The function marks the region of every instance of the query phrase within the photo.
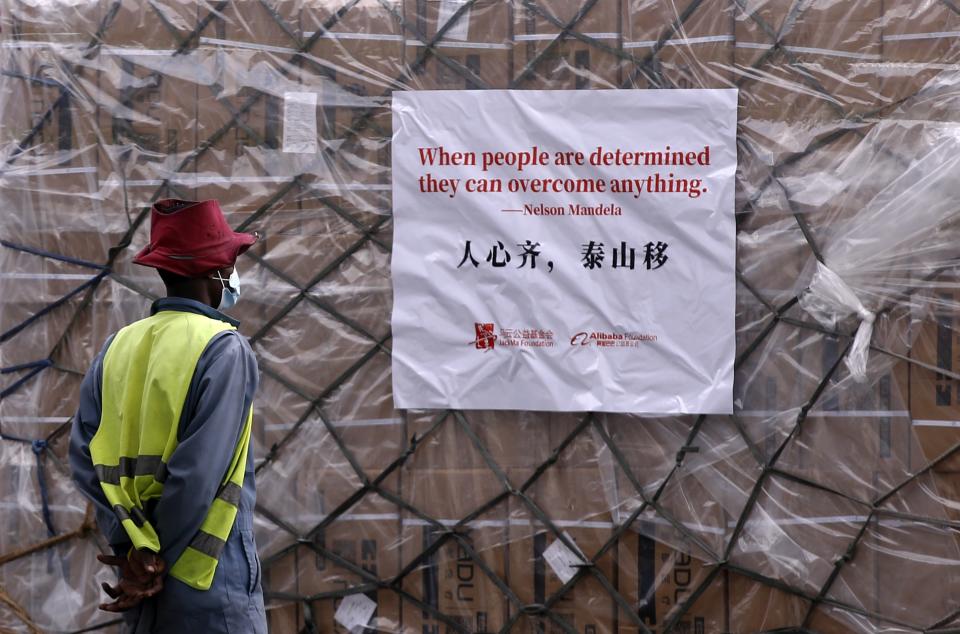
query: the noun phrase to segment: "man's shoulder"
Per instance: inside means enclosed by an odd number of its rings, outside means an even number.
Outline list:
[[[101,347],[99,357],[104,357],[110,349],[112,344],[117,341],[123,341],[125,337],[134,335],[149,325],[152,316],[148,316],[143,318],[133,321],[119,328],[108,336]]]
[[[132,322],[117,331],[117,335],[124,333],[142,333],[152,331],[157,334],[175,332],[180,329],[194,333],[201,333],[212,338],[218,336],[221,331],[226,332],[233,331],[237,328],[231,324],[203,315],[184,311],[164,310]]]
[[[153,314],[145,317],[135,320],[121,327],[108,337],[107,342],[108,344],[118,337],[121,337],[130,333],[134,333],[150,326],[150,324],[155,322]]]
[[[242,380],[255,389],[258,382],[259,370],[258,362],[249,342],[238,330],[230,329],[217,334],[208,344],[198,360],[195,375],[195,380],[208,380],[216,382],[225,381],[231,382]]]
[[[204,352],[204,356],[213,355],[223,355],[236,358],[239,362],[243,358],[249,358],[255,361],[255,355],[247,338],[237,330],[230,328],[217,333],[210,340]]]

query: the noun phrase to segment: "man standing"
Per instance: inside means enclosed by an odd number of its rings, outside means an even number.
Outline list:
[[[151,209],[151,241],[132,261],[158,269],[168,295],[152,303],[150,316],[124,327],[107,340],[82,382],[79,408],[71,429],[70,460],[76,484],[95,506],[98,524],[116,556],[99,556],[100,561],[121,567],[117,586],[102,585],[114,602],[100,605],[105,611],[124,612],[129,633],[266,633],[266,624],[253,527],[255,491],[251,443],[252,402],[258,383],[258,365],[248,342],[237,330],[238,322],[216,309],[233,307],[241,292],[235,261],[258,237],[231,231],[216,201],[161,200]]]

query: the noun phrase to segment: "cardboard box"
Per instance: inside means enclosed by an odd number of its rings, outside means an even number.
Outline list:
[[[102,2],[96,1],[61,6],[43,3],[13,2],[0,7],[0,32],[5,33],[5,38],[28,42],[88,44],[90,34],[94,33],[102,20]]]
[[[724,577],[729,594],[729,625],[721,630],[733,634],[749,634],[762,631],[773,631],[779,628],[788,628],[802,622],[809,606],[809,602],[795,595],[789,594],[735,573],[726,573]]]
[[[656,633],[664,631],[664,625],[678,618],[673,631],[701,633],[728,631],[723,576],[717,578],[700,597],[694,600],[693,595],[711,571],[702,561],[681,550],[676,550],[649,536],[657,533],[656,526],[648,523],[644,528],[644,534],[631,530],[622,535],[617,548],[618,590],[631,606],[634,612],[649,630]],[[620,610],[617,632],[624,634],[642,631],[633,618]],[[685,610],[682,617],[677,616],[681,609]]]
[[[577,18],[581,4],[571,0],[538,7],[554,19],[549,19],[529,7],[516,11],[513,24],[514,58],[512,85],[517,88],[534,88],[547,87],[554,89],[615,88],[626,79],[624,71],[631,68],[619,56],[570,35],[556,42],[563,28],[557,26],[557,22],[565,26],[575,23],[571,31],[584,35],[610,49],[617,49],[621,38],[621,15],[619,0],[598,0],[590,11]]]
[[[750,14],[737,11],[735,33],[735,65],[745,70],[738,74],[742,126],[745,135],[779,161],[794,153],[802,151],[817,139],[837,130],[837,119],[866,113],[881,105],[876,98],[879,81],[870,67],[881,59],[880,5],[853,7],[845,3],[815,2],[793,10],[789,5],[781,3],[764,3],[750,7]],[[772,49],[778,36],[782,49]],[[772,132],[778,125],[780,132]]]
[[[861,540],[852,560],[843,566],[828,594],[829,598],[853,605],[860,605],[883,618],[906,622],[918,620],[912,615],[917,609],[925,616],[919,620],[927,624],[949,618],[955,610],[951,590],[960,575],[957,553],[958,547],[955,531],[945,526],[882,517],[870,525]],[[842,613],[834,613],[834,618],[844,620]],[[844,631],[840,628],[825,628],[826,631]],[[896,578],[900,583],[888,583],[891,577]],[[890,543],[896,543],[898,547],[888,548]],[[868,622],[860,627],[870,627]]]
[[[496,496],[502,489],[489,471],[480,469],[415,471],[404,469],[402,497],[438,524],[408,511],[403,512],[402,567],[416,565],[402,581],[402,590],[429,607],[425,609],[418,603],[405,598],[402,602],[403,631],[421,633],[454,631],[450,626],[451,620],[472,633],[495,632],[503,627],[507,613],[507,600],[501,588],[506,584],[507,557],[509,533],[507,527],[507,502],[503,501],[458,531],[458,538],[446,536],[446,532],[455,523]],[[443,538],[443,546],[434,545]]]
[[[191,163],[181,165],[197,143],[196,130],[198,82],[201,76],[195,72],[195,61],[188,55],[172,57],[169,51],[144,50],[136,47],[127,49],[120,48],[103,52],[100,72],[101,106],[98,110],[99,126],[108,150],[99,165],[99,177],[104,196],[118,204],[123,200],[124,187],[128,192],[142,189],[135,198],[128,196],[124,202],[132,206],[150,199],[154,192],[161,190],[161,197],[176,197],[190,199],[195,196],[194,167]]]
[[[316,397],[352,368],[356,361],[376,345],[365,337],[347,330],[333,317],[310,306],[307,302],[301,301],[274,327],[254,343],[254,350],[260,355],[261,365],[268,365],[272,371],[303,393]],[[291,339],[284,334],[285,329],[315,333],[316,340]],[[324,358],[324,363],[318,367],[316,362]]]
[[[960,405],[957,401],[959,381],[928,368],[942,368],[952,372],[957,365],[957,331],[955,327],[952,303],[956,300],[948,278],[943,278],[943,287],[935,286],[929,291],[927,311],[918,311],[921,318],[912,325],[913,341],[908,356],[921,365],[903,363],[904,371],[899,377],[898,387],[905,395],[910,418],[912,443],[909,457],[910,473],[918,473],[960,444]],[[910,482],[888,501],[889,506],[898,511],[947,519],[960,518],[954,505],[943,502],[960,498],[960,455],[954,453],[941,460],[932,468]]]
[[[291,392],[283,385],[267,374],[261,373],[260,383],[254,404],[255,423],[252,433],[255,456],[258,460],[264,458],[274,444],[282,441],[292,430],[296,423],[310,406],[309,401]]]
[[[578,548],[583,557],[590,560],[611,537],[614,525],[605,500],[591,489],[597,485],[597,471],[587,469],[551,468],[544,472],[527,492],[531,499]],[[509,553],[509,585],[524,605],[543,605],[565,584],[544,558],[544,553],[559,538],[540,522],[530,508],[518,498],[510,498]],[[578,632],[586,634],[597,634],[615,631],[617,608],[611,595],[591,573],[582,575],[552,608],[550,612]],[[563,632],[563,628],[551,618],[544,616],[522,616],[514,628],[522,632]],[[597,569],[612,585],[616,579],[614,557],[605,555],[597,564]],[[518,608],[511,606],[509,615],[514,616]]]
[[[498,411],[478,411],[461,412],[467,424],[487,452],[489,457],[500,469],[508,470],[507,475],[514,487],[519,487],[535,468],[547,460],[551,446],[549,439],[535,447],[525,447],[511,441],[511,435],[523,429],[541,425],[543,420],[558,420],[546,413],[523,413],[513,420],[504,420]],[[431,433],[427,433],[433,426],[437,411],[421,414],[410,414],[408,425],[410,436],[416,435],[421,440],[417,451],[406,463],[407,468],[419,470],[452,469],[474,469],[481,471],[488,468],[487,461],[459,422],[452,415]],[[490,470],[490,479],[496,478]]]
[[[272,48],[293,48],[296,38],[303,38],[300,26],[300,15],[303,3],[293,0],[275,0],[269,3],[229,3],[219,11],[213,12],[213,19],[204,34],[208,38],[200,42],[208,44],[217,44],[213,40],[236,42],[251,46],[251,50],[261,47],[264,52],[270,53]],[[205,15],[215,7],[216,2],[212,0],[201,0],[199,9],[200,15]],[[262,61],[274,64],[278,61],[277,57],[265,57]]]
[[[30,80],[10,82],[4,97],[5,103],[18,105],[11,109],[2,134],[4,142],[10,146],[4,155],[16,172],[35,171],[39,176],[45,167],[47,173],[52,175],[52,167],[64,168],[96,165],[97,141],[90,103],[85,103],[69,90],[69,84],[75,80],[96,91],[99,72],[94,68],[72,68],[70,74],[51,77],[47,69],[54,44],[25,41],[8,41],[9,48],[4,50],[4,60],[9,72],[16,73]],[[16,148],[23,140],[28,142],[19,153]],[[10,187],[12,194],[19,187]]]
[[[623,12],[623,50],[644,64],[641,68],[630,64],[623,64],[621,85],[626,82],[625,87],[648,88],[729,88],[736,77],[733,72],[734,54],[733,22],[728,9],[720,7],[718,3],[705,3],[686,18],[682,30],[675,31],[657,48],[657,44],[677,19],[677,7],[668,4],[648,3],[635,0],[625,0]]]
[[[771,434],[781,437],[771,439],[771,444],[776,444],[796,421],[799,410],[815,391],[820,379],[819,373],[823,342],[818,334],[799,330],[787,324],[778,323],[743,362],[738,371],[738,376],[745,377],[734,384],[735,401],[739,399],[739,413],[743,423],[755,442],[760,442]],[[807,372],[803,369],[809,364],[815,364],[816,371]]]
[[[908,396],[909,410],[921,452],[914,459],[912,467],[917,470],[960,442],[960,381],[921,366],[912,364],[907,368],[908,382],[904,383]],[[952,306],[958,297],[950,290],[934,291],[932,299],[936,302],[931,314],[918,325],[910,352],[910,357],[929,367],[941,368],[953,372],[960,372],[960,332]]]
[[[400,557],[400,517],[395,507],[377,496],[369,495],[314,537],[314,544],[364,571],[376,579],[389,580],[398,573]],[[340,591],[370,583],[368,578],[307,546],[298,546],[266,570],[265,587],[309,601],[312,607],[312,619],[320,631],[347,634],[346,630],[333,617],[342,598],[317,598],[320,594]],[[377,603],[377,609],[366,631],[396,631],[399,624],[399,595],[392,590],[385,588],[364,593]],[[268,611],[272,631],[285,632],[299,631],[303,626],[303,603],[290,604],[279,598]],[[298,625],[295,630],[287,629],[294,624]]]
[[[189,149],[201,150],[184,170],[197,174],[193,183],[200,199],[217,198],[224,208],[240,213],[251,213],[274,199],[275,195],[307,168],[300,156],[283,154],[284,124],[284,95],[303,90],[300,74],[288,62],[293,56],[293,49],[280,53],[257,50],[257,45],[213,36],[202,38],[200,48],[190,54],[190,60],[196,66],[191,77],[196,100],[194,137]],[[294,70],[284,73],[264,71],[280,63]],[[229,72],[222,68],[224,57],[235,67]],[[296,200],[297,190],[283,200]],[[215,21],[209,28],[215,31],[221,22]]]
[[[8,104],[9,123],[5,115],[3,135],[4,147],[4,184],[0,198],[7,211],[2,222],[3,239],[60,253],[67,249],[78,252],[77,245],[60,245],[65,241],[54,239],[58,232],[89,232],[93,234],[110,231],[117,219],[105,215],[98,196],[98,163],[102,157],[94,106],[69,89],[72,83],[82,84],[94,93],[98,91],[98,70],[90,68],[74,68],[67,73],[51,73],[49,68],[53,53],[47,44],[4,42],[12,47],[3,49],[6,72],[25,78],[5,82],[4,104]],[[83,200],[90,215],[77,213],[77,202]],[[89,250],[80,257],[93,254]],[[72,65],[64,60],[66,68]]]
[[[829,487],[868,499],[895,485],[909,474],[912,441],[906,401],[899,387],[898,376],[903,376],[907,368],[878,353],[871,352],[868,367],[871,380],[864,384],[854,382],[840,357],[849,341],[808,331],[797,331],[788,340],[786,358],[792,358],[797,372],[794,379],[786,373],[774,380],[768,371],[764,383],[768,393],[761,398],[771,415],[777,417],[777,433],[768,436],[761,448],[766,458],[770,457],[797,422],[800,410],[785,411],[787,402],[795,402],[798,409],[814,395],[817,385],[836,363],[840,365],[803,420],[795,440],[788,445],[777,462],[778,467]],[[857,447],[859,459],[851,462],[847,457],[851,446]],[[784,399],[787,393],[792,394],[789,401]]]
[[[462,4],[453,0],[420,0],[406,3],[405,17],[411,27],[415,27],[415,33],[407,35],[405,42],[405,63],[415,70],[411,78],[417,89],[460,89],[505,88],[510,82],[511,46],[505,35],[509,30],[510,13],[506,4],[487,0],[480,0],[474,4],[444,32],[444,37],[428,52],[424,47],[434,40],[440,28],[445,26]]]
[[[957,62],[957,53],[950,33],[960,28],[958,16],[947,8],[937,3],[921,3],[899,7],[888,14],[884,24],[882,61],[867,69],[877,75],[881,82],[881,90],[885,103],[895,106],[902,101],[916,118],[928,120],[947,120],[947,109],[942,101],[928,98],[934,85],[942,78],[942,73],[949,67]]]
[[[401,23],[402,7],[400,3],[383,4],[363,1],[338,18],[333,15],[337,7],[319,4],[304,6],[301,15],[303,38],[316,38],[310,50],[317,65],[311,67],[314,85],[321,79],[322,107],[363,107],[365,100],[386,95],[393,81],[401,77],[405,71],[405,40],[410,34]],[[327,133],[326,138],[336,138],[336,134]],[[414,24],[408,24],[407,29],[413,28]]]

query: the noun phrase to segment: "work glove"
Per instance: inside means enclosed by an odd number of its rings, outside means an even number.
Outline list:
[[[98,554],[97,559],[104,564],[120,567],[120,579],[116,586],[111,586],[105,582],[101,585],[103,589],[115,602],[99,604],[100,609],[110,612],[123,612],[136,606],[144,599],[160,592],[163,586],[163,577],[166,570],[165,563],[161,557],[149,550],[132,548],[127,557]]]

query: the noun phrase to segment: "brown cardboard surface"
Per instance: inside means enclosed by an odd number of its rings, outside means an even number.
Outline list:
[[[778,323],[742,363],[745,379],[734,384],[735,398],[741,398],[741,419],[755,441],[760,442],[771,434],[777,436],[785,432],[783,428],[795,422],[799,410],[814,392],[819,382],[818,376],[803,371],[804,364],[814,363],[819,367],[823,346],[820,336],[802,332],[787,324]],[[775,443],[776,437],[769,441]]]
[[[362,486],[361,481],[348,460],[339,449],[335,440],[314,416],[301,425],[294,440],[285,444],[282,450],[286,458],[300,465],[298,470],[286,469],[272,464],[260,471],[257,478],[258,506],[277,517],[293,516],[290,523],[298,532],[306,533],[321,523],[326,516],[348,500],[353,493]],[[323,447],[322,452],[307,452],[308,443]]]
[[[197,86],[197,105],[196,142],[210,145],[191,165],[202,178],[198,183],[201,196],[218,198],[222,204],[229,207],[244,203],[252,210],[265,202],[269,193],[256,200],[249,201],[252,178],[268,176],[279,177],[277,182],[262,181],[270,194],[299,173],[295,163],[272,165],[268,162],[276,155],[282,141],[282,98],[267,92],[266,86],[258,85],[253,88],[241,87],[215,92],[206,86]],[[257,62],[255,53],[241,51],[230,54],[237,62],[252,68]],[[201,62],[213,64],[213,52]],[[293,90],[300,89],[298,84],[290,84],[283,87]]]
[[[5,143],[19,143],[30,135],[30,143],[23,152],[17,154],[11,165],[19,169],[54,167],[50,159],[57,158],[56,167],[95,165],[98,150],[95,121],[90,115],[89,105],[70,92],[68,83],[59,78],[51,82],[46,69],[52,54],[47,46],[27,41],[8,43],[14,56],[8,57],[8,72],[17,72],[35,80],[31,82],[19,82],[10,86],[8,94],[4,95],[4,102],[18,105],[11,110],[9,123],[5,122],[3,133]],[[73,67],[68,78],[92,91],[97,91],[99,72],[96,68]]]
[[[385,94],[392,83],[403,71],[405,37],[410,35],[401,25],[401,3],[392,3],[360,2],[350,11],[338,17],[332,14],[339,7],[319,4],[303,6],[301,21],[304,38],[310,37],[326,25],[326,31],[320,35],[311,49],[315,61],[322,64],[316,71],[325,80],[323,84],[323,105],[328,108],[336,103],[345,105],[362,97],[379,96]],[[371,69],[371,73],[359,73],[351,70],[359,65]]]
[[[734,77],[732,66],[734,58],[733,23],[729,9],[716,3],[705,3],[685,20],[682,31],[669,33],[668,27],[676,18],[675,8],[666,4],[650,3],[633,0],[625,0],[623,12],[623,50],[646,64],[641,70],[628,64],[623,67],[623,78],[633,78],[632,87],[642,88],[662,86],[673,88],[729,88]],[[657,48],[657,44],[665,34],[670,34]]]
[[[416,602],[408,599],[403,600],[403,631],[452,631],[448,621],[456,622],[470,632],[487,632],[500,630],[504,623],[507,601],[503,593],[488,575],[493,572],[503,583],[506,546],[501,545],[489,548],[477,554],[487,570],[483,569],[464,543],[454,540],[449,540],[432,555],[422,561],[417,569],[404,579],[403,590],[433,609],[425,609]],[[404,542],[412,548],[428,549],[443,534],[439,528],[404,522]],[[482,531],[487,534],[479,536],[483,540],[497,539],[489,533],[503,532],[503,526],[487,528],[474,528],[462,539],[475,548],[477,534]],[[446,618],[439,617],[437,611]]]
[[[254,425],[253,431],[255,458],[260,459],[268,452],[273,444],[278,442],[289,433],[296,421],[302,417],[309,406],[309,401],[292,393],[270,376],[262,375],[257,395],[254,404],[258,424]]]
[[[302,609],[300,604],[286,603],[280,605],[272,606],[268,606],[266,611],[268,630],[270,632],[300,632],[304,625],[301,613]]]
[[[711,571],[703,562],[682,551],[675,550],[647,535],[630,530],[621,537],[617,549],[618,590],[635,611],[635,615],[653,632],[662,632],[665,624],[676,616],[677,610],[685,610],[674,631],[683,631],[704,633],[725,631],[726,608],[722,582],[711,584],[707,591],[691,606],[692,595]],[[642,631],[632,618],[620,611],[618,632],[624,634]],[[656,529],[651,523],[646,526],[646,533],[656,534]]]
[[[405,35],[405,59],[408,67],[423,59],[422,63],[409,79],[417,89],[477,89],[485,87],[503,88],[508,85],[511,60],[511,46],[503,35],[508,32],[510,14],[506,4],[484,0],[478,1],[447,30],[444,37],[430,53],[426,51],[425,44],[433,40],[442,24],[438,23],[441,12],[452,6],[454,10],[459,4],[445,0],[423,0],[407,3],[405,16],[414,31]]]
[[[383,273],[383,268],[389,266],[389,253],[380,245],[371,240],[363,242],[333,271],[323,280],[313,286],[309,295],[327,309],[336,313],[349,322],[351,328],[374,341],[379,341],[388,337],[392,297],[390,281]],[[392,401],[392,386],[386,383],[378,397]],[[389,359],[386,359],[382,372],[389,372]]]
[[[388,580],[397,574],[400,554],[397,541],[399,533],[399,515],[394,507],[377,496],[368,496],[348,512],[314,537],[313,544],[333,554],[326,556],[306,546],[298,546],[269,568],[267,582],[278,591],[306,599],[311,599],[319,594],[339,591],[369,583],[369,579],[338,563],[339,558],[381,580]],[[399,623],[399,596],[388,588],[365,593],[377,603],[377,610],[370,625],[382,631],[397,631],[389,627]],[[339,597],[312,600],[314,621],[320,631],[341,634],[346,632],[333,618],[340,601]],[[282,628],[303,620],[302,605],[290,605],[279,599],[277,611],[269,610],[272,624]],[[293,630],[279,629],[284,632]]]
[[[514,46],[515,55],[514,84],[524,88],[533,88],[547,81],[561,89],[613,88],[619,84],[622,73],[620,59],[613,54],[599,49],[574,38],[567,38],[551,45],[557,33],[553,32],[543,33],[523,33],[523,36],[538,37],[546,35],[548,39],[518,40]],[[610,46],[617,41],[606,38],[601,42]]]
[[[855,493],[863,499],[869,499],[881,491],[894,486],[908,476],[913,446],[906,396],[897,377],[906,377],[905,363],[893,364],[886,358],[886,371],[881,371],[882,361],[877,359],[875,380],[864,386],[851,380],[843,361],[824,391],[802,422],[797,442],[787,447],[778,461],[778,466],[790,472],[835,489]],[[848,341],[829,336],[807,339],[806,351],[797,359],[806,367],[819,366],[816,375],[823,376],[839,360],[839,356]],[[797,420],[798,412],[784,422],[784,430],[789,430]],[[764,450],[772,451],[783,438],[777,435]],[[856,447],[858,461],[846,460],[852,447]],[[806,387],[799,392],[804,400],[814,394]]]
[[[960,390],[957,379],[914,365],[910,369],[910,383],[909,388],[910,410],[915,419],[950,421],[960,418]],[[938,311],[920,324],[911,348],[911,358],[928,365],[954,372],[960,367],[960,330],[957,326],[955,316],[949,308]],[[938,299],[949,301],[953,298],[952,294],[940,293]]]
[[[506,614],[506,599],[501,589],[506,580],[507,550],[506,502],[501,503],[458,531],[458,538],[445,537],[445,531],[456,521],[494,497],[499,491],[499,486],[488,470],[466,470],[404,471],[402,497],[439,524],[408,511],[403,513],[402,566],[416,565],[402,583],[403,590],[432,609],[424,609],[416,602],[404,598],[402,603],[403,629],[412,632],[450,631],[448,622],[438,617],[437,610],[471,632],[497,631],[504,625]],[[446,540],[428,556],[417,558],[441,539]]]
[[[495,411],[471,411],[463,413],[464,419],[494,462],[502,469],[514,469],[508,473],[512,486],[520,486],[536,466],[546,460],[552,446],[549,438],[534,447],[525,447],[511,441],[511,435],[535,425],[550,414],[526,412],[517,419],[505,421]],[[430,412],[422,414],[411,414],[409,420],[410,435],[416,434],[421,439],[417,454],[406,464],[408,468],[419,470],[448,469],[477,469],[481,474],[487,465],[485,458],[472,442],[467,431],[451,416],[433,433],[426,435],[433,425],[435,416],[440,412]],[[493,481],[495,477],[491,470],[485,477]]]
[[[580,88],[617,88],[625,78],[623,62],[618,56],[575,37],[568,36],[555,42],[562,29],[553,20],[564,26],[574,24],[572,31],[588,37],[611,49],[618,49],[621,14],[620,0],[599,0],[589,12],[579,13],[582,3],[570,0],[562,2],[553,2],[546,6],[540,5],[541,11],[548,12],[552,20],[529,8],[516,11],[513,27],[514,39],[514,56],[513,79],[518,88],[534,88],[548,83],[551,87],[567,89]]]
[[[196,106],[199,87],[195,78],[187,74],[192,62],[187,56],[172,57],[172,66],[160,71],[169,56],[168,52],[153,53],[134,49],[128,52],[105,55],[100,76],[102,106],[98,110],[98,122],[106,147],[106,154],[98,167],[100,179],[108,197],[122,198],[123,187],[141,188],[152,193],[160,187],[163,179],[171,178],[170,193],[175,196],[188,198],[194,195],[192,179],[184,176],[194,173],[192,163],[181,166],[186,156],[196,145]],[[120,153],[119,148],[129,144],[137,146]],[[138,199],[128,200],[129,204],[143,202]]]
[[[735,78],[740,89],[741,118],[745,123],[747,137],[764,140],[764,149],[780,157],[781,153],[802,151],[815,139],[835,129],[838,117],[860,114],[880,105],[876,97],[876,79],[871,71],[860,65],[874,63],[880,59],[880,32],[877,5],[858,5],[854,8],[847,3],[813,2],[793,10],[783,3],[760,3],[750,6],[749,12],[736,12],[734,33],[735,41],[734,65],[741,70]],[[781,49],[773,48],[779,33]]]
[[[501,88],[508,84],[509,53],[504,43],[492,43],[499,48],[484,49],[476,48],[465,48],[455,44],[440,45],[436,48],[448,61],[442,62],[434,55],[429,56],[423,63],[420,71],[412,76],[412,84],[419,90]],[[408,63],[413,63],[422,53],[424,47],[410,43],[407,48]]]
[[[945,526],[925,522],[899,521],[895,519],[881,519],[868,527],[851,560],[840,571],[827,597],[849,603],[853,592],[870,597],[870,610],[880,616],[902,621],[910,618],[910,611],[919,610],[933,622],[950,617],[954,611],[952,589],[960,576],[960,561],[955,531]],[[886,546],[894,538],[900,547],[891,549]],[[900,583],[884,583],[892,577]],[[916,592],[917,587],[924,587],[924,592]]]
[[[261,46],[284,47],[292,47],[295,37],[302,37],[300,30],[300,14],[303,2],[295,0],[274,0],[269,3],[230,2],[222,10],[215,12],[215,16],[205,35],[223,40],[247,43]],[[200,0],[200,12],[204,14],[212,10],[216,3],[211,0]]]
[[[320,395],[353,366],[356,360],[376,345],[367,338],[343,329],[335,316],[313,310],[306,302],[301,301],[261,339],[254,342],[254,350],[261,355],[261,366],[267,366],[285,381],[295,386],[299,391],[314,398]],[[306,328],[317,335],[315,340],[289,339],[283,333],[285,328],[297,329]],[[317,367],[311,362],[311,358],[323,358],[327,361],[321,367]],[[304,373],[307,364],[311,369]]]
[[[556,593],[564,585],[543,559],[543,553],[555,541],[556,537],[545,530],[539,530],[531,535],[531,526],[514,526],[511,521],[510,559],[510,587],[525,605],[542,604]],[[551,612],[579,632],[614,632],[615,606],[613,600],[597,579],[588,574],[581,577],[569,591],[552,607]],[[609,535],[609,528],[596,528],[585,522],[585,526],[567,525],[563,530],[584,553],[596,553]],[[537,632],[542,628],[551,633],[564,631],[560,625],[552,619],[545,616],[523,616],[513,630],[523,632]],[[605,561],[600,571],[611,580],[613,569],[609,561]],[[516,607],[511,607],[511,615],[516,614]],[[610,524],[601,520],[591,520],[605,524]]]
[[[104,240],[114,239],[119,240],[129,225],[121,200],[101,200],[99,194],[98,169],[95,163],[84,166],[33,170],[25,165],[26,175],[22,177],[10,177],[8,182],[29,187],[30,192],[9,198],[5,195],[1,195],[6,208],[17,212],[4,225],[4,238],[17,245],[34,247],[101,265],[106,259]],[[75,271],[89,271],[93,276],[97,270],[86,267],[76,267]],[[34,265],[43,266],[39,260]]]
[[[613,530],[611,513],[600,509],[606,506],[605,502],[582,485],[595,485],[598,474],[594,469],[548,469],[527,492],[531,499],[554,522],[555,526],[569,537],[587,559],[593,558],[610,538]],[[517,498],[510,499],[509,553],[509,585],[524,605],[545,604],[564,584],[543,558],[543,552],[557,540],[556,535],[538,521],[536,516],[526,504]],[[616,606],[611,596],[592,574],[583,574],[553,607],[552,611],[578,632],[593,633],[613,632],[615,628]],[[560,632],[564,629],[548,617],[523,616],[514,629],[521,632]],[[596,568],[612,585],[615,578],[613,558],[605,557],[597,562]],[[510,470],[508,476],[521,475],[523,471]],[[516,608],[511,606],[511,617],[516,613]]]
[[[28,42],[73,43],[84,44],[89,43],[88,33],[95,32],[102,19],[102,2],[94,1],[81,3],[62,5],[42,3],[12,2],[0,7],[0,31],[12,38]]]
[[[960,333],[953,310],[946,307],[947,303],[955,301],[955,293],[948,289],[949,280],[944,279],[944,288],[934,288],[931,293],[931,310],[916,326],[909,357],[928,367],[912,364],[906,369],[906,378],[901,377],[901,388],[907,396],[908,407],[919,451],[912,457],[911,466],[915,470],[921,468],[960,442],[960,381],[926,368],[931,367],[956,372],[960,369]],[[937,470],[948,468],[949,462]]]
[[[185,0],[183,2],[158,4],[154,9],[145,11],[143,5],[137,0],[122,0],[110,23],[110,27],[104,31],[104,43],[111,46],[129,46],[131,42],[136,42],[137,46],[144,49],[171,50],[186,42],[195,29],[200,9],[196,0]],[[106,0],[100,3],[105,13],[113,3]]]
[[[941,36],[942,34],[957,30],[960,26],[960,18],[947,7],[936,3],[929,4],[920,3],[909,5],[902,5],[885,14],[884,24],[883,51],[885,61],[894,62],[911,62],[944,63],[955,61],[957,52],[953,38]]]
[[[103,280],[96,288],[88,305],[76,315],[75,319],[64,326],[63,336],[52,358],[58,366],[74,373],[85,373],[93,359],[110,336],[126,325],[147,316],[149,309],[149,300],[130,288]],[[79,295],[84,296],[85,291]]]
[[[293,284],[302,287],[315,280],[319,273],[335,265],[348,249],[352,249],[363,236],[359,229],[334,209],[315,200],[306,200],[299,202],[294,199],[289,201],[283,201],[265,218],[254,223],[249,229],[261,232],[261,239],[251,248],[251,252],[262,258],[269,267],[279,272]],[[275,274],[269,276],[276,279]]]
[[[809,606],[809,602],[801,598],[770,587],[737,574],[732,573],[725,576],[729,592],[729,627],[722,630],[735,634],[750,634],[755,632],[776,630],[781,627],[788,627],[802,621]]]
[[[960,51],[957,47],[955,38],[950,34],[960,28],[960,18],[946,7],[936,3],[930,4],[918,3],[899,6],[885,15],[883,41],[882,61],[869,69],[881,78],[883,95],[891,104],[906,99],[909,104],[920,103],[925,110],[923,118],[942,119],[949,116],[938,100],[923,100],[922,95],[946,68],[960,60]],[[921,97],[915,97],[919,91]]]

